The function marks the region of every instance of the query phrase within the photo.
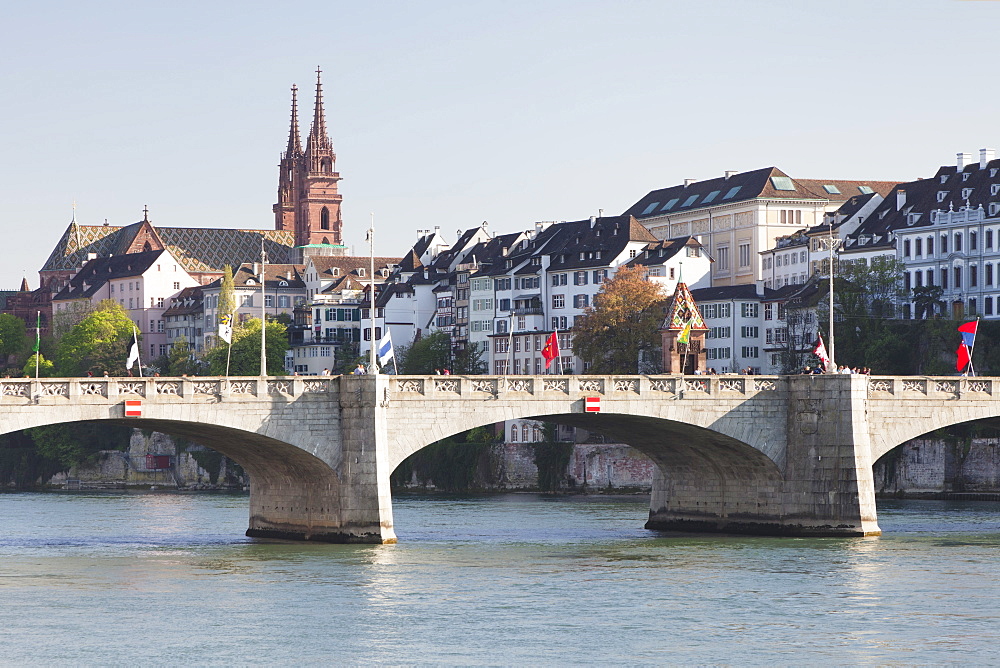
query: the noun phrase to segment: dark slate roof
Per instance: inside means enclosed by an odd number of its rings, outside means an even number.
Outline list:
[[[978,161],[966,166],[960,173],[954,165],[940,167],[934,177],[898,184],[876,208],[864,223],[848,239],[844,249],[849,252],[889,246],[893,245],[890,235],[898,229],[926,227],[932,225],[931,214],[935,211],[959,210],[967,206],[977,210],[981,206],[989,217],[990,204],[1000,204],[1000,159],[993,159],[982,169]],[[899,191],[905,193],[903,205],[899,206]],[[862,243],[862,237],[868,237],[868,243]]]
[[[844,201],[855,195],[864,194],[860,188],[865,187],[884,195],[894,186],[896,182],[876,181],[857,181],[809,179],[794,179],[775,167],[761,169],[695,182],[686,186],[682,184],[649,192],[624,213],[640,219],[759,198],[779,199]],[[789,178],[793,189],[779,189],[775,187],[775,179]],[[830,192],[826,186],[832,187],[836,192]]]
[[[690,292],[698,303],[706,301],[723,300],[755,300],[760,298],[758,294],[756,284],[743,284],[745,285],[711,287],[695,289]],[[768,288],[764,288],[764,298],[768,297],[772,290]]]
[[[626,266],[652,266],[664,264],[687,246],[702,248],[702,244],[694,236],[686,236],[674,239],[648,243],[637,256],[626,263]]]
[[[203,300],[203,286],[194,286],[182,289],[177,296],[172,298],[170,307],[164,311],[164,316],[185,315],[198,314],[202,312]]]
[[[59,300],[91,298],[107,281],[139,276],[146,272],[165,251],[158,250],[107,257],[101,257],[87,262],[83,267],[52,300]]]
[[[607,266],[610,261],[622,253],[630,241],[638,241],[648,243],[658,242],[656,238],[632,216],[623,215],[554,224],[544,231],[550,232],[551,240],[540,251],[551,256],[549,271],[555,271]]]

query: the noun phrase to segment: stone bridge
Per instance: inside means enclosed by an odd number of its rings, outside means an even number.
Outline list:
[[[0,434],[59,422],[104,421],[181,436],[211,447],[241,464],[251,478],[249,536],[378,543],[395,541],[389,485],[389,474],[408,456],[436,441],[474,427],[511,419],[532,418],[583,428],[632,445],[658,464],[647,527],[652,529],[757,533],[761,534],[858,536],[878,534],[872,462],[905,441],[947,425],[1000,416],[1000,379],[842,376],[335,376],[334,377],[3,379],[0,383]],[[600,413],[584,412],[585,398],[600,397]],[[125,401],[138,402],[138,416],[125,416]]]

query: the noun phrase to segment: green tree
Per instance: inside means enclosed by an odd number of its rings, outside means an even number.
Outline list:
[[[434,373],[435,369],[451,369],[451,340],[449,335],[442,331],[438,331],[414,341],[410,347],[399,352],[401,359],[398,366],[402,374],[422,375]]]
[[[26,351],[28,347],[28,340],[25,323],[18,317],[8,314],[0,314],[0,356],[3,356],[5,365],[9,357],[20,354]]]
[[[231,266],[227,264],[224,267],[220,287],[218,310],[220,316],[234,314],[236,310],[235,291],[235,285]]]
[[[94,461],[101,450],[126,450],[133,430],[129,427],[99,423],[89,423],[85,422],[49,425],[26,430],[34,442],[40,455],[48,459],[58,462],[65,470],[81,464]]]
[[[916,287],[912,289],[912,296],[915,310],[914,317],[919,320],[926,318],[930,318],[943,313],[946,306],[943,296],[943,287],[936,285],[925,285]]]
[[[261,323],[260,319],[253,318],[240,325],[233,333],[230,367],[230,375],[241,376],[260,375],[260,345]],[[266,356],[269,375],[284,375],[284,356],[288,346],[287,327],[279,322],[267,322],[266,339]],[[220,345],[209,351],[203,359],[207,360],[209,375],[226,375],[227,345]]]
[[[198,375],[204,368],[187,341],[186,337],[182,335],[174,340],[165,360],[166,364],[161,373],[172,376],[193,375]]]
[[[488,362],[484,359],[486,350],[485,346],[486,344],[470,342],[464,348],[455,354],[453,366],[451,369],[452,373],[467,375],[477,375],[487,373],[488,369]]]
[[[125,375],[125,365],[135,326],[120,303],[110,300],[103,300],[96,310],[86,316],[61,338],[57,346],[55,364],[56,373],[61,376],[79,376],[90,370],[97,376],[105,371],[114,376]]]
[[[396,487],[406,486],[414,477],[423,485],[433,484],[440,491],[459,492],[496,487],[499,483],[500,453],[498,447],[500,439],[485,428],[479,427],[429,445],[404,460],[391,475],[391,484]]]
[[[31,355],[23,366],[22,370],[24,377],[34,377],[36,372],[36,365],[35,360],[37,354],[38,357],[38,373],[39,377],[50,377],[54,376],[54,363],[46,359],[43,354],[38,353]]]
[[[594,298],[593,306],[587,307],[573,328],[573,351],[586,362],[590,363],[591,373],[637,373],[640,356],[660,344],[659,328],[663,320],[665,300],[658,285],[647,280],[642,269],[624,267],[619,269],[613,279],[605,282]]]

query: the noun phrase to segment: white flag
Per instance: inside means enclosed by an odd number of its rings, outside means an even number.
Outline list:
[[[223,340],[228,344],[231,344],[232,336],[232,315],[224,315],[219,317],[218,334],[219,338]]]
[[[390,359],[391,361],[394,355],[390,331],[387,326],[385,333],[379,343],[379,346],[377,351],[379,364],[384,367]]]
[[[139,361],[139,348],[136,329],[133,327],[133,341],[130,348],[128,358],[126,364],[126,369],[131,369],[133,365]]]

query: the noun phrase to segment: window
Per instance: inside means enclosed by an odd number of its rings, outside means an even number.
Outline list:
[[[711,202],[719,195],[721,191],[716,190],[711,192],[704,197],[703,204],[706,204]]]
[[[732,187],[726,194],[722,199],[731,199],[740,191],[741,187]]]
[[[863,185],[862,186],[858,186],[858,189],[861,194],[872,194],[875,192],[874,191],[871,187]]]
[[[911,255],[911,243],[909,239],[905,239],[903,243],[903,257],[908,259]]]
[[[962,271],[961,267],[956,266],[953,270],[954,276],[954,287],[956,290],[962,288]]]
[[[180,282],[173,282],[173,289],[175,290],[179,290],[181,286],[180,287]]]
[[[607,278],[607,271],[608,270],[604,269],[593,270],[592,281],[594,284],[598,285],[604,282]]]
[[[985,248],[990,251],[993,247],[993,230],[988,228],[985,232]]]
[[[739,265],[741,268],[750,267],[750,252],[751,248],[749,243],[739,244]]]
[[[726,338],[725,339],[731,338],[731,327],[725,326],[721,327],[710,327],[706,333],[706,339]]]
[[[552,308],[565,308],[565,295],[561,294],[552,295]]]
[[[509,312],[511,309],[510,304],[511,300],[509,298],[499,299],[499,311]]]
[[[508,332],[508,321],[505,319],[501,320],[497,320],[496,323],[495,331],[502,334]]]
[[[973,315],[977,314],[977,300],[974,298],[970,298],[968,301],[968,315]]]
[[[511,290],[511,280],[508,276],[508,278],[500,278],[496,279],[495,284],[495,289],[498,291]]]
[[[759,304],[751,302],[742,302],[741,305],[741,313],[742,317],[747,318],[757,318],[759,310],[758,311]]]
[[[984,298],[984,315],[993,315],[993,299],[990,295]]]
[[[652,202],[644,209],[641,215],[647,215],[653,212],[659,204],[659,202]]]
[[[279,308],[290,308],[290,297],[286,295],[282,295],[278,297],[278,304]],[[397,293],[396,297],[402,296],[401,293]]]
[[[941,234],[941,254],[948,254],[948,238],[947,234]]]
[[[701,307],[702,314],[704,318],[708,319],[723,318],[727,318],[731,317],[731,303],[720,303],[716,304],[707,304]]]
[[[841,194],[841,192],[837,186],[832,184],[828,184],[823,186],[825,191],[830,194]]]
[[[589,295],[585,294],[577,294],[579,295],[574,295],[573,302],[574,308],[586,308],[589,304]]]
[[[253,307],[253,294],[249,295],[241,295],[241,307]]]
[[[773,320],[773,303],[765,303],[764,306],[764,320]]]
[[[948,191],[944,190],[937,192],[937,201],[938,203],[943,202],[946,198],[948,194]]]
[[[691,195],[691,196],[687,198],[682,206],[683,207],[691,206],[697,199],[698,195]]]
[[[574,285],[587,285],[588,281],[588,275],[587,271],[578,271],[574,273]]]
[[[666,202],[662,207],[661,211],[666,211],[672,208],[679,200],[679,198],[673,198]]]
[[[706,348],[706,358],[712,360],[727,360],[731,358],[731,347],[721,347],[719,348]]]
[[[945,267],[940,270],[941,278],[941,287],[946,290],[948,289],[948,271]]]
[[[741,357],[748,359],[755,359],[759,357],[759,348],[755,346],[743,346],[741,352]]]
[[[554,330],[562,330],[567,329],[568,321],[567,316],[555,316],[551,318],[552,328]]]
[[[772,176],[770,179],[773,188],[777,190],[786,190],[791,191],[796,189],[790,177],[784,176]]]
[[[973,251],[977,250],[977,236],[976,231],[970,229],[969,234],[969,250]]]
[[[969,287],[978,287],[978,266],[974,264],[969,266]]]
[[[729,269],[729,246],[718,246],[716,250],[716,260],[719,272],[728,271]]]
[[[954,235],[954,252],[962,252],[962,233],[956,232]]]
[[[755,326],[742,326],[741,329],[741,338],[758,338],[759,334],[759,328]]]
[[[986,286],[993,286],[993,264],[988,263],[984,265],[984,282]]]
[[[274,295],[264,295],[264,307],[274,308]]]
[[[917,238],[914,242],[914,252],[916,257],[920,257],[922,254],[922,238]]]

